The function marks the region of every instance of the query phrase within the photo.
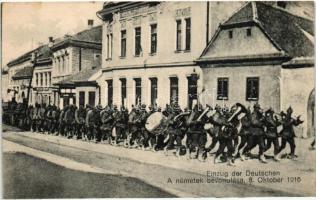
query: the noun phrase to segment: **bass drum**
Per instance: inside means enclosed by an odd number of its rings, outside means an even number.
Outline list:
[[[153,113],[148,117],[146,122],[145,127],[148,131],[152,133],[156,132],[157,129],[160,129],[162,124],[166,121],[167,117],[166,117],[160,112],[155,112]]]

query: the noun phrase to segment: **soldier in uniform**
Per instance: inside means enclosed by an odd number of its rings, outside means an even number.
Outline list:
[[[75,128],[75,107],[74,105],[70,105],[68,110],[66,111],[64,116],[65,130],[66,134],[68,138],[72,138],[74,136]]]
[[[237,148],[237,151],[235,151],[234,156],[235,157],[240,156],[240,154],[239,153],[241,149],[245,148],[246,145],[249,140],[249,136],[251,135],[250,128],[251,124],[250,120],[251,114],[250,107],[248,107],[247,112],[246,110],[245,116],[241,118],[241,122],[242,126],[240,131],[239,133],[240,139],[241,139],[239,144]],[[240,158],[243,162],[245,158],[244,156]]]
[[[277,156],[280,147],[278,138],[277,127],[281,124],[275,116],[274,118],[274,110],[271,108],[269,108],[265,113],[265,118],[266,134],[267,143],[265,151],[266,151],[269,149],[270,149],[272,142],[274,146],[274,159],[275,161],[279,161],[279,159]]]
[[[204,161],[205,145],[207,139],[204,130],[204,122],[201,120],[199,118],[203,111],[199,110],[199,106],[196,104],[193,108],[189,117],[187,121],[188,128],[187,135],[187,156],[191,156],[191,152],[196,152],[196,156],[194,156],[194,158],[198,158],[200,161]]]
[[[65,114],[69,108],[70,107],[66,105],[61,111],[59,117],[58,121],[59,125],[58,133],[56,134],[63,136],[65,135],[65,125],[64,120]]]
[[[219,134],[221,126],[219,123],[215,123],[222,117],[221,108],[219,105],[216,105],[215,108],[215,112],[209,119],[209,121],[212,125],[213,123],[213,130],[211,132],[212,142],[210,146],[208,147],[206,151],[209,152],[211,152],[214,147],[215,147],[219,140]]]
[[[112,127],[114,120],[113,116],[113,112],[110,108],[109,106],[106,106],[104,110],[100,112],[101,122],[102,126],[101,124],[102,139],[103,141],[108,140],[108,143],[111,144],[112,142]]]
[[[300,120],[300,116],[299,116],[295,119],[292,118],[293,109],[290,106],[284,114],[282,111],[281,115],[283,116],[282,125],[283,125],[283,129],[281,133],[282,140],[281,141],[281,145],[278,156],[286,146],[286,143],[289,143],[290,147],[290,152],[291,150],[289,157],[291,159],[295,159],[295,147],[296,149],[295,141],[295,137],[294,126],[297,126],[303,123],[304,122]]]
[[[58,121],[60,112],[56,105],[53,105],[52,108],[52,123],[50,131],[51,134],[54,134],[57,130],[58,132]]]
[[[44,103],[40,106],[39,111],[40,116],[39,121],[39,132],[45,132],[46,116],[46,104]]]
[[[127,137],[126,133],[127,127],[128,115],[128,111],[124,108],[126,107],[122,106],[121,107],[119,112],[116,107],[116,109],[114,109],[114,116],[115,120],[114,124],[116,132],[116,134],[114,142],[115,145],[118,144],[119,140],[125,140]]]
[[[83,105],[79,105],[79,107],[80,108],[76,109],[75,113],[76,129],[76,133],[77,139],[81,139],[83,138],[84,130],[84,126],[85,128],[84,123],[85,125],[86,112]]]
[[[226,149],[227,147],[227,151],[228,161],[229,159],[228,165],[234,165],[234,160],[232,155],[234,151],[233,143],[233,139],[234,129],[233,125],[228,122],[228,120],[230,116],[229,110],[227,108],[223,108],[222,113],[222,114],[218,116],[211,121],[214,125],[215,126],[219,128],[218,136],[219,146],[218,150],[217,150],[215,155],[214,162],[215,164],[221,162],[220,157],[220,156],[224,154],[225,147]]]
[[[29,105],[26,111],[26,122],[25,126],[26,125],[25,127],[27,131],[30,131],[32,127],[32,115],[33,109],[34,109],[32,105]]]
[[[137,144],[136,143],[137,133],[138,129],[136,123],[136,119],[137,119],[139,115],[139,111],[138,108],[137,108],[132,105],[132,108],[130,114],[129,112],[128,121],[128,135],[127,139],[128,147],[132,148],[132,144],[135,148]]]
[[[244,159],[244,154],[252,149],[257,145],[259,146],[259,160],[263,163],[267,163],[263,153],[264,152],[266,147],[265,148],[264,123],[264,116],[258,103],[257,102],[254,106],[254,110],[251,115],[250,118],[250,122],[251,124],[249,130],[251,134],[247,143],[247,146],[245,147],[241,156],[242,159]]]
[[[87,133],[88,140],[93,140],[96,142],[100,142],[101,140],[100,133],[99,135],[100,119],[100,113],[97,108],[91,108],[87,113],[86,117],[86,121]]]
[[[40,112],[39,114],[40,110],[40,105],[37,103],[35,103],[35,107],[32,111],[32,131],[34,132],[38,132],[39,126]]]
[[[52,113],[53,110],[51,105],[48,105],[46,111],[46,115],[45,119],[46,117],[46,121],[45,132],[46,130],[49,135],[50,133],[50,131],[52,126],[52,122],[53,118]]]
[[[141,109],[139,115],[139,116],[136,122],[137,124],[138,129],[138,133],[141,133],[139,134],[138,135],[138,144],[140,144],[143,150],[148,146],[151,148],[153,147],[151,146],[149,146],[149,140],[150,140],[152,136],[151,133],[148,132],[145,127],[146,121],[149,115],[148,114],[146,110],[146,105],[144,104],[141,105]]]

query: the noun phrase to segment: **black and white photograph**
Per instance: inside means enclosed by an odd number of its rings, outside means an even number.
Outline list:
[[[104,198],[118,198],[263,197],[316,197],[315,96],[314,1],[113,1],[79,2],[1,2],[1,100],[2,199]]]

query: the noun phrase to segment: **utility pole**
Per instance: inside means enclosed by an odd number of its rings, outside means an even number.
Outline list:
[[[32,86],[32,82],[34,70],[36,64],[37,56],[37,51],[34,51],[32,54],[31,60],[32,66],[32,70],[30,71],[32,71],[29,83],[27,94],[27,105],[29,105],[30,91]]]

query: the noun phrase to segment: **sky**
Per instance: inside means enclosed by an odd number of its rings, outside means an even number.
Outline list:
[[[2,30],[2,66],[5,66],[8,62],[24,53],[37,47],[40,43],[44,44],[49,42],[47,38],[51,36],[55,38],[63,36],[66,34],[73,34],[87,28],[87,23],[88,19],[94,19],[94,25],[98,25],[103,22],[96,16],[96,12],[102,9],[103,2],[87,2],[65,3],[56,3],[52,2],[48,3],[43,3],[37,2],[35,3],[3,3],[2,22],[3,23]]]

